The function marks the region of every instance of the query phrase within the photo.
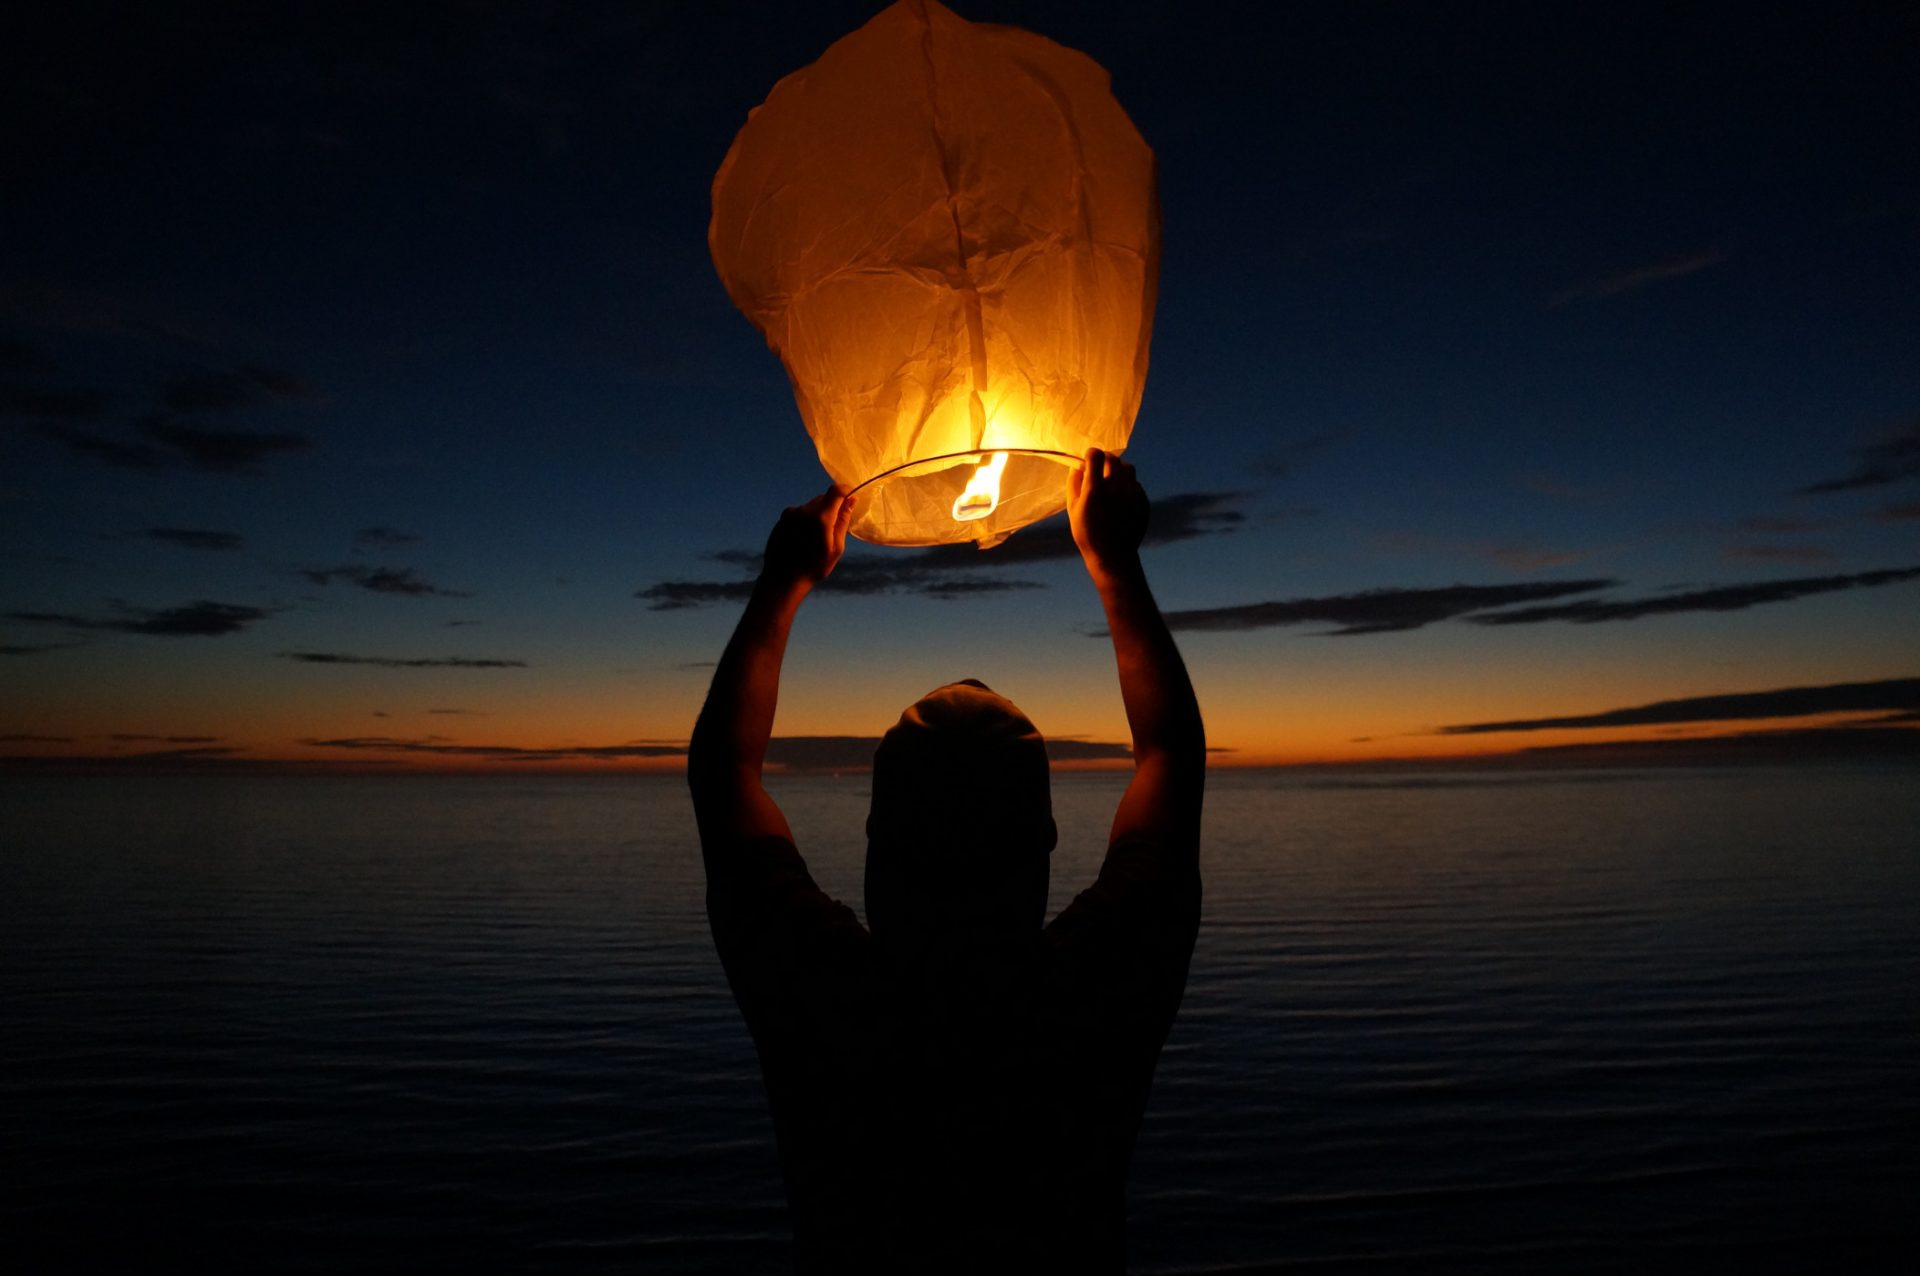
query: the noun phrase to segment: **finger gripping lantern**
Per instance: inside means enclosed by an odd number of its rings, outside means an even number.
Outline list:
[[[970,23],[933,0],[900,0],[777,84],[739,132],[714,179],[709,247],[726,291],[784,362],[804,424],[830,477],[860,495],[850,532],[867,542],[904,546],[973,541],[986,548],[1066,505],[1066,473],[1086,448],[1125,449],[1144,389],[1159,257],[1154,156],[1110,91],[1108,73],[1085,55],[1018,28]]]

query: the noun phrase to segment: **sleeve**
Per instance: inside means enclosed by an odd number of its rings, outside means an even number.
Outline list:
[[[814,882],[793,842],[783,837],[766,836],[731,845],[720,854],[707,854],[707,912],[716,947],[737,999],[751,1022],[762,1007],[790,1000],[781,995],[799,979],[814,975],[849,954],[866,936],[852,909],[826,895]]]
[[[1198,930],[1201,907],[1201,881],[1196,856],[1171,854],[1155,837],[1136,835],[1119,838],[1111,845],[1095,883],[1076,897],[1048,927],[1049,938],[1073,957],[1073,963],[1087,978],[1153,994],[1151,1000],[1178,1003]]]

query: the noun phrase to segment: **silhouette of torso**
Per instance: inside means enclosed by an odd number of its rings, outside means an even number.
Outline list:
[[[927,951],[892,946],[869,935],[851,910],[818,890],[792,843],[771,837],[709,855],[709,913],[717,948],[760,1055],[785,1174],[800,1272],[917,1272],[1005,1270],[1120,1272],[1124,1266],[1124,1187],[1128,1163],[1160,1049],[1181,999],[1199,916],[1199,876],[1192,854],[1177,860],[1146,840],[1122,841],[1111,848],[1098,880],[1045,928],[1024,940]]]

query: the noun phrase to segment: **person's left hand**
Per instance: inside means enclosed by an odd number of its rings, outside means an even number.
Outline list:
[[[763,560],[762,578],[775,584],[813,587],[828,577],[841,558],[856,499],[837,484],[804,504],[786,509],[769,536]]]

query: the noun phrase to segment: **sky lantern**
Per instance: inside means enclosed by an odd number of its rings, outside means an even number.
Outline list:
[[[933,0],[900,0],[777,84],[740,131],[714,179],[709,248],[728,293],[782,360],[822,464],[833,480],[859,492],[852,533],[878,545],[918,545],[970,541],[989,548],[1026,524],[1065,508],[1067,472],[1087,447],[1125,449],[1144,389],[1159,256],[1154,156],[1111,93],[1107,72],[1085,55],[1018,28],[970,23]]]

